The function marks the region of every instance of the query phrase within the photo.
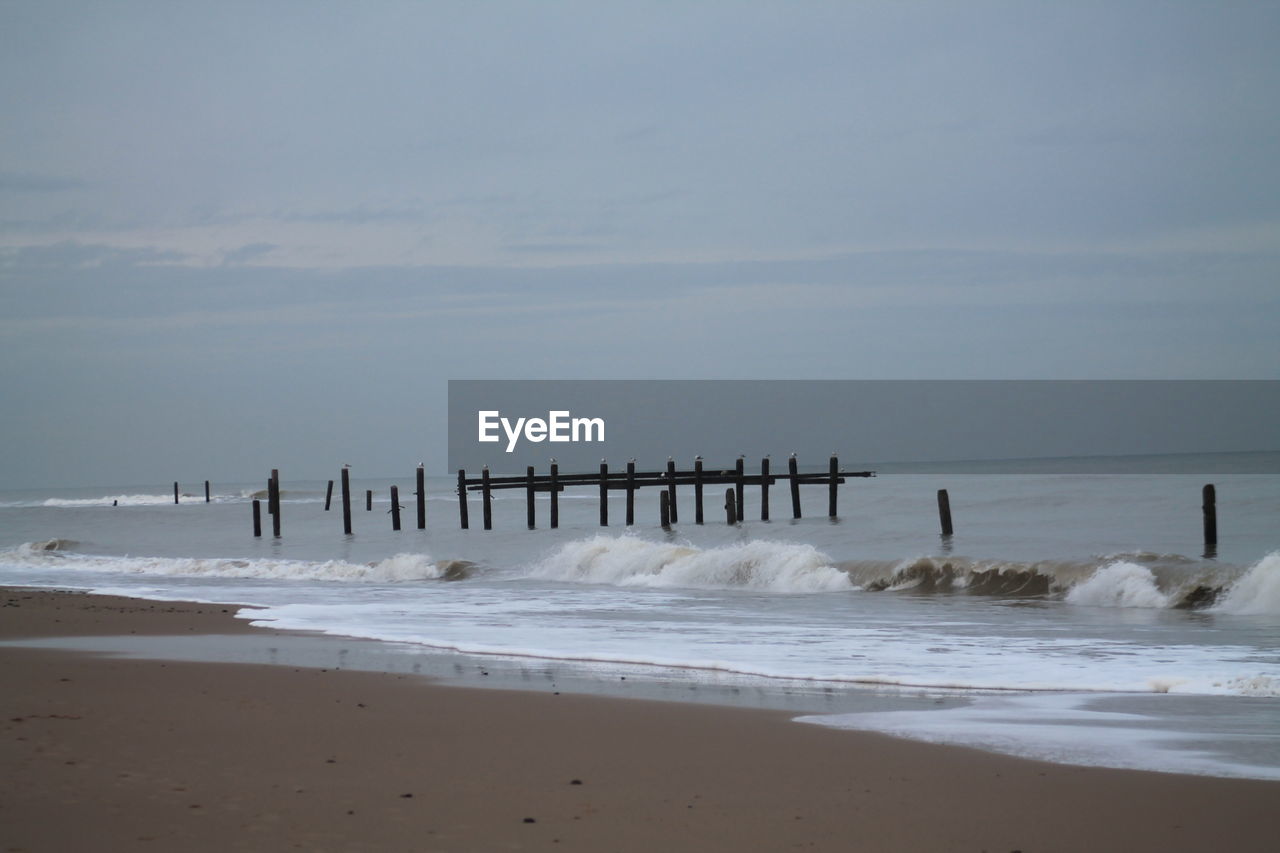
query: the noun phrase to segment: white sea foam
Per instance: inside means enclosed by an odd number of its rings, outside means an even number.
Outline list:
[[[1065,599],[1068,603],[1078,605],[1113,607],[1164,608],[1170,606],[1174,598],[1158,589],[1155,577],[1149,568],[1128,562],[1118,561],[1104,566],[1096,571],[1093,575],[1068,590]]]
[[[1065,694],[1040,694],[1036,695],[979,697],[968,705],[940,710],[847,714],[799,717],[797,721],[839,728],[879,732],[924,741],[969,746],[1014,755],[1069,764],[1262,779],[1280,779],[1280,768],[1251,761],[1247,745],[1253,741],[1267,746],[1268,737],[1225,729],[1222,737],[1235,747],[1232,751],[1196,749],[1196,733],[1192,731],[1156,727],[1163,722],[1149,705],[1123,712],[1104,710],[1092,696]]]
[[[0,554],[2,560],[44,567],[53,565],[72,570],[182,577],[266,579],[309,581],[344,581],[390,583],[455,577],[466,570],[456,561],[435,562],[426,554],[401,553],[379,561],[363,564],[340,561],[316,561],[265,559],[144,557],[118,557],[61,553],[57,548],[48,548],[49,542],[26,543]]]
[[[1280,614],[1280,552],[1273,552],[1262,559],[1232,585],[1213,609],[1223,612],[1242,614]]]
[[[733,588],[798,593],[853,589],[847,574],[833,567],[828,557],[809,545],[755,540],[746,544],[703,549],[692,546],[650,542],[633,536],[614,537],[600,535],[566,544],[533,567],[529,576],[543,579],[623,586],[714,588]]]

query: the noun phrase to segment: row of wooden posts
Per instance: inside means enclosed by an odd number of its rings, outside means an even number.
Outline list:
[[[793,519],[801,519],[800,484],[826,484],[828,488],[828,517],[837,516],[837,486],[850,477],[875,477],[875,471],[840,472],[836,455],[830,457],[828,473],[799,474],[795,454],[790,455],[787,474],[771,474],[769,456],[761,460],[760,475],[746,475],[742,456],[737,459],[734,471],[704,472],[701,456],[695,459],[693,471],[679,472],[670,458],[665,472],[636,472],[634,460],[628,462],[626,473],[610,473],[606,462],[602,460],[598,474],[559,474],[557,463],[551,462],[549,474],[540,478],[530,465],[523,477],[491,477],[486,465],[480,478],[467,478],[463,468],[458,471],[457,484],[460,528],[469,529],[468,491],[481,491],[484,530],[492,530],[492,491],[524,487],[526,491],[527,523],[530,530],[536,528],[535,493],[546,490],[550,496],[550,528],[559,527],[559,493],[569,486],[598,486],[600,526],[609,525],[608,490],[626,491],[626,526],[634,525],[635,491],[648,486],[660,486],[659,517],[662,528],[678,523],[677,485],[692,485],[694,490],[695,524],[704,524],[703,490],[706,485],[733,483],[725,492],[726,523],[731,524],[744,522],[745,486],[758,485],[761,490],[761,521],[770,519],[769,487],[781,479],[789,480]],[[1204,543],[1208,546],[1217,546],[1216,488],[1212,483],[1202,488],[1202,512]],[[273,537],[281,536],[279,471],[273,468],[268,483],[268,513],[272,516]],[[954,533],[948,490],[939,488],[936,495],[942,537],[951,537]],[[419,530],[426,528],[425,467],[416,468],[416,522]],[[340,473],[344,534],[352,534],[349,470],[345,466]],[[392,530],[401,530],[398,485],[390,486]],[[260,499],[252,500],[254,537],[262,536]],[[334,481],[328,480],[324,510],[330,511]],[[365,490],[366,511],[372,511],[373,491]],[[179,502],[178,482],[174,483],[175,503]],[[209,502],[209,481],[205,481],[205,500]]]

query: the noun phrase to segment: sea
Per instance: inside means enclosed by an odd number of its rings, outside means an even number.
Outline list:
[[[638,492],[635,526],[625,526],[623,492],[609,493],[609,526],[601,527],[597,489],[568,487],[559,497],[559,528],[549,528],[550,495],[535,496],[536,528],[528,529],[524,489],[494,492],[492,530],[483,530],[479,494],[468,495],[470,529],[460,529],[455,479],[427,477],[425,530],[416,529],[413,468],[400,479],[352,477],[353,535],[344,535],[340,494],[325,508],[327,481],[282,476],[281,537],[274,538],[266,511],[266,482],[213,484],[206,503],[203,483],[184,483],[176,505],[171,484],[0,492],[0,584],[253,606],[240,617],[290,633],[243,637],[78,638],[12,642],[148,657],[267,662],[412,672],[465,684],[789,709],[798,722],[993,750],[1061,763],[1280,780],[1280,474],[1280,453],[1131,458],[1121,468],[1095,460],[1059,460],[1039,473],[997,462],[883,466],[874,478],[850,479],[840,488],[838,517],[827,518],[827,487],[801,486],[804,516],[794,520],[786,486],[770,489],[772,520],[762,522],[759,487],[746,487],[745,522],[727,524],[722,487],[707,487],[704,525],[695,524],[692,488],[677,490],[678,522],[660,527],[657,488]],[[1211,481],[1217,493],[1218,545],[1204,545],[1201,488]],[[937,490],[948,490],[955,533],[939,535]],[[388,486],[399,485],[403,530],[392,531]],[[264,536],[253,537],[251,503],[262,498]]]

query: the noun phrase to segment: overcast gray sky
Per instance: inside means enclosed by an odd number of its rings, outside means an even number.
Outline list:
[[[0,487],[258,478],[272,465],[295,477],[326,477],[344,461],[366,475],[398,473],[424,458],[444,473],[447,378],[1280,378],[1280,4],[1273,2],[361,2],[0,2]]]

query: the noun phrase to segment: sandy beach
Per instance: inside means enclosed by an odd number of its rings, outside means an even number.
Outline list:
[[[1179,851],[1271,849],[1276,783],[1062,766],[793,723],[786,713],[595,697],[450,687],[402,675],[282,667],[127,660],[85,654],[5,647],[0,735],[0,840],[4,851],[219,850],[752,850]],[[146,601],[73,593],[4,589],[0,637],[253,632],[231,606]]]

